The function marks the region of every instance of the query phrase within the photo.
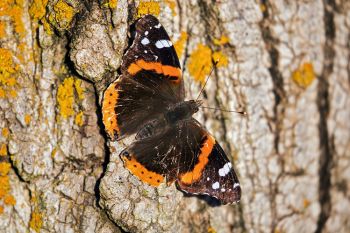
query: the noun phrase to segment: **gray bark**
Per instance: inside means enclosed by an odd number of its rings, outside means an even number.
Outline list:
[[[148,2],[127,0],[107,1],[47,0],[21,1],[7,0],[0,4],[0,232],[118,232],[122,230],[130,232],[347,232],[350,228],[350,120],[350,2],[343,0],[271,1],[205,0]],[[242,199],[240,204],[214,207],[195,197],[186,197],[172,185],[153,188],[141,182],[124,168],[119,156],[125,142],[117,143],[108,140],[103,130],[101,114],[101,97],[106,86],[117,77],[122,56],[128,45],[129,25],[144,11],[156,14],[175,42],[179,40],[181,33],[187,32],[180,59],[182,65],[187,98],[196,98],[202,85],[195,79],[189,64],[204,65],[193,56],[201,43],[212,53],[221,52],[229,61],[215,68],[203,95],[204,105],[218,108],[245,110],[247,117],[221,111],[203,110],[195,116],[216,138],[233,161],[242,186]],[[218,40],[224,36],[228,42]]]

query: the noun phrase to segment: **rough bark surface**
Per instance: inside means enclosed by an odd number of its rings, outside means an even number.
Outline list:
[[[0,232],[261,232],[349,232],[350,226],[350,2],[345,0],[270,1],[208,0],[166,0],[162,1],[130,0],[1,0],[0,6]],[[103,92],[109,83],[117,78],[122,56],[129,45],[129,29],[134,20],[145,13],[152,13],[158,17],[175,43],[183,69],[187,98],[195,98],[215,61],[219,61],[203,94],[204,105],[225,109],[237,109],[247,111],[247,117],[221,111],[204,110],[195,115],[214,135],[234,162],[242,187],[242,201],[237,205],[219,206],[213,207],[203,200],[193,197],[186,197],[172,185],[153,188],[141,182],[124,168],[119,156],[125,142],[120,143],[108,141],[102,125],[100,104]]]

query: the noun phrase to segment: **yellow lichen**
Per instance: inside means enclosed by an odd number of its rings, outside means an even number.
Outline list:
[[[83,117],[83,111],[80,111],[75,117],[75,124],[79,126],[82,126],[84,122]]]
[[[6,176],[9,172],[11,168],[11,164],[7,162],[0,162],[0,176]]]
[[[1,144],[0,149],[0,156],[6,156],[7,154],[7,145],[5,144]]]
[[[60,114],[63,118],[67,118],[74,115],[75,113],[74,109],[75,97],[75,92],[76,94],[77,100],[81,101],[82,100],[84,99],[84,90],[81,85],[81,80],[73,78],[74,77],[68,77],[59,85],[57,95],[57,100],[60,113]]]
[[[56,24],[62,29],[66,29],[69,28],[70,25],[76,12],[75,13],[75,9],[64,1],[63,0],[59,0],[53,7],[53,12],[50,14],[49,19],[51,23]]]
[[[228,64],[228,60],[227,56],[222,53],[221,51],[216,51],[218,52],[214,52],[212,56],[214,62],[217,62],[217,67],[226,67]]]
[[[176,16],[176,14],[175,7],[176,9],[176,4],[175,0],[165,0],[165,2],[169,7],[171,9],[173,17],[174,16]]]
[[[74,101],[74,86],[73,88],[74,82],[74,78],[72,77],[68,77],[70,78],[67,78],[59,85],[57,95],[57,100],[59,108],[60,114],[63,118],[67,118],[73,115],[74,113],[73,105]]]
[[[37,232],[39,232],[42,227],[43,223],[42,216],[41,212],[36,208],[35,208],[31,215],[31,218],[29,224],[30,228],[31,228]]]
[[[79,79],[75,79],[74,84],[75,89],[77,93],[78,97],[79,100],[83,100],[84,98],[84,90],[81,85],[82,81]]]
[[[109,0],[108,5],[111,9],[113,9],[117,7],[117,5],[118,1],[116,0]]]
[[[213,42],[214,44],[219,46],[222,45],[227,44],[229,42],[229,38],[226,36],[222,36],[222,37],[218,39],[214,39]]]
[[[14,206],[16,203],[16,201],[14,197],[10,194],[9,194],[5,196],[4,201],[5,204],[8,205]]]
[[[6,138],[9,136],[9,129],[5,127],[5,128],[2,129],[2,136]]]
[[[308,62],[304,63],[296,70],[292,73],[292,80],[299,86],[303,88],[307,88],[313,81],[315,79],[315,75],[312,63],[311,63]]]
[[[266,10],[267,9],[265,4],[260,4],[260,9],[262,13],[263,11],[263,14]]]
[[[15,76],[18,71],[18,65],[14,64],[13,60],[13,56],[10,50],[2,48],[0,48],[0,89],[1,87],[0,93],[0,97],[4,98],[5,96],[12,97],[13,97],[13,91],[16,92],[14,88],[14,87],[17,83]]]
[[[43,18],[42,17],[41,22],[43,25],[45,31],[48,35],[52,35],[53,33],[53,31],[50,24],[49,23],[46,19],[47,18]]]
[[[181,57],[184,50],[185,45],[188,38],[188,34],[185,32],[181,32],[181,34],[178,40],[174,43],[174,47],[179,58]]]
[[[31,17],[35,20],[40,20],[45,16],[46,12],[46,8],[48,1],[49,0],[34,0],[30,6],[29,13]]]
[[[58,150],[56,146],[52,151],[51,153],[51,157],[54,158],[57,153],[57,149]]]
[[[31,120],[31,115],[27,114],[26,114],[24,118],[25,123],[28,125],[30,124]]]
[[[208,228],[208,233],[216,233],[215,229],[210,226]]]
[[[152,0],[147,1],[141,0],[137,9],[137,17],[140,17],[147,14],[151,14],[157,16],[159,16],[160,12],[160,3]]]
[[[212,52],[210,48],[209,47],[202,44],[199,44],[195,50],[191,53],[188,64],[188,69],[190,74],[194,79],[198,81],[203,82],[205,81],[205,77],[209,74],[212,67]]]

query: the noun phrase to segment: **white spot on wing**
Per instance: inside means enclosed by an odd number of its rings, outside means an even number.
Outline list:
[[[225,192],[226,191],[224,187],[223,189],[222,187],[221,192]]]
[[[142,39],[141,42],[143,45],[146,45],[150,43],[149,39],[145,37],[145,38]]]
[[[219,182],[216,182],[212,184],[212,188],[214,189],[218,189],[220,186]]]
[[[147,50],[145,50],[144,53],[147,53]]]
[[[159,49],[166,47],[170,47],[172,46],[172,42],[168,40],[158,40],[155,44],[155,46]]]
[[[235,183],[233,186],[234,190],[237,186],[238,187],[241,185],[239,183]]]
[[[211,178],[207,177],[207,181],[211,180],[209,179]]]
[[[161,24],[159,22],[158,25],[155,26],[155,28],[160,28],[161,26]]]
[[[230,171],[232,166],[230,162],[226,163],[220,170],[219,168],[219,175],[222,176],[226,176]]]
[[[149,34],[148,30],[147,32],[146,30],[144,34],[147,36]]]

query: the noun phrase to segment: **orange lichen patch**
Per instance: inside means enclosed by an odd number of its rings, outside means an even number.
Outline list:
[[[9,129],[5,127],[5,128],[2,129],[2,136],[6,138],[9,136]]]
[[[292,80],[299,86],[303,88],[307,88],[313,81],[315,79],[315,75],[312,63],[305,62],[307,63],[304,63],[296,70],[292,73]]]
[[[75,117],[75,124],[79,126],[82,126],[84,122],[83,117],[83,111],[80,111]]]
[[[24,2],[21,0],[4,0],[0,1],[0,16],[9,16],[14,26],[14,29],[17,34],[21,37],[23,37],[25,33],[25,30],[22,18],[24,10]]]
[[[4,212],[4,207],[0,205],[0,214],[3,214]]]
[[[46,12],[46,8],[48,1],[49,0],[34,0],[30,6],[29,13],[31,17],[35,20],[40,20],[45,16]]]
[[[126,157],[122,157],[125,166],[132,174],[136,176],[142,181],[149,184],[149,185],[154,186],[156,187],[160,185],[161,182],[163,182],[164,178],[161,174],[158,174],[154,172],[150,171],[143,166],[143,165],[136,161],[134,157],[131,157],[131,159],[129,159]]]
[[[151,0],[147,1],[141,0],[139,3],[137,10],[137,17],[140,17],[147,14],[151,14],[155,16],[159,16],[160,12],[160,3],[156,1]]]
[[[228,63],[228,59],[227,56],[220,51],[216,51],[218,52],[214,52],[212,56],[214,62],[217,62],[217,67],[227,67]]]
[[[229,38],[226,36],[222,36],[222,37],[218,39],[214,39],[213,42],[214,44],[220,46],[218,45],[223,45],[228,43],[229,42]]]
[[[180,36],[178,40],[174,43],[174,47],[179,58],[181,57],[184,50],[185,45],[188,38],[188,34],[187,33],[183,31]]]
[[[26,114],[24,118],[25,123],[28,125],[30,124],[31,120],[31,115],[27,114]]]
[[[180,81],[181,75],[181,70],[178,68],[172,66],[164,65],[158,62],[148,62],[144,60],[139,60],[135,62],[137,63],[132,63],[128,68],[128,73],[132,74],[130,75],[134,75],[137,73],[142,70],[150,70],[154,71],[159,74],[164,74],[162,75],[176,77],[178,78],[175,80],[170,80],[176,83]]]
[[[117,138],[120,134],[120,130],[118,126],[117,118],[117,114],[115,112],[115,107],[117,104],[119,95],[118,92],[118,82],[114,82],[107,88],[104,94],[102,105],[103,122],[105,127],[105,129],[109,136],[114,139],[116,136]]]
[[[6,95],[5,90],[0,87],[0,98],[5,98]]]
[[[188,64],[188,69],[190,74],[194,79],[203,83],[204,83],[205,79],[205,77],[209,74],[212,67],[212,52],[210,48],[209,47],[202,44],[199,44],[195,50],[191,53]]]
[[[16,92],[14,88],[14,87],[17,83],[17,82],[15,77],[19,69],[17,65],[13,62],[13,57],[12,52],[8,50],[3,48],[0,48],[0,84],[1,90],[0,97],[4,98],[5,96],[6,95],[10,97],[14,97],[13,92]]]
[[[8,205],[14,206],[16,203],[16,201],[14,197],[10,194],[9,194],[5,196],[4,201],[5,204]]]
[[[215,143],[215,139],[210,135],[206,136],[208,137],[206,141],[205,141],[198,157],[198,163],[195,165],[193,170],[180,175],[180,181],[185,184],[191,184],[198,180],[201,176],[204,169],[209,160],[209,156],[213,148]]]
[[[260,4],[260,9],[262,13],[263,11],[263,14],[266,10],[267,9],[265,4]]]
[[[5,31],[6,27],[6,24],[4,22],[0,21],[0,38],[2,38],[6,36],[6,29]]]
[[[70,77],[68,78],[67,78],[59,85],[57,95],[57,100],[60,112],[60,114],[63,118],[67,118],[73,115],[74,113],[73,105],[74,101],[74,91],[73,87],[74,83],[74,78]]]
[[[10,17],[11,20],[14,26],[14,29],[17,34],[21,37],[23,37],[25,33],[25,30],[22,18],[24,10],[24,2],[21,0],[1,0],[0,3],[0,16],[5,16]]]
[[[0,156],[6,156],[8,154],[7,151],[7,145],[5,144],[1,144],[0,147]]]
[[[1,199],[7,195],[9,193],[10,189],[9,177],[7,176],[0,176],[0,199]]]
[[[165,0],[165,2],[169,7],[171,9],[173,17],[174,16],[176,16],[176,9],[175,11],[176,5],[176,1],[174,0]]]
[[[53,11],[49,16],[49,20],[51,24],[56,25],[61,29],[68,29],[76,13],[75,9],[64,1],[63,0],[59,0],[53,7]]]
[[[29,224],[30,228],[31,228],[37,232],[39,232],[42,227],[43,223],[42,217],[42,213],[37,209],[39,208],[35,208],[33,212],[31,214],[31,218]]]
[[[305,208],[309,207],[311,203],[310,204],[310,200],[306,199],[305,200],[304,198],[303,203],[304,208]]]

